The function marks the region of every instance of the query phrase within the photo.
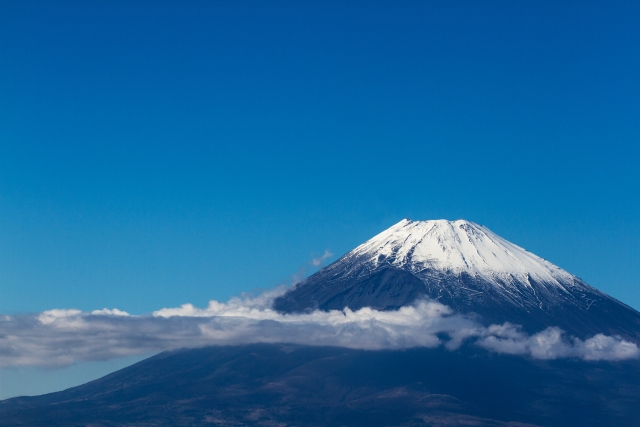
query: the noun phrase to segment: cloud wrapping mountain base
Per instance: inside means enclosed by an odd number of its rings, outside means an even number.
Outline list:
[[[226,303],[211,301],[206,309],[199,309],[188,303],[177,308],[165,308],[144,316],[134,316],[116,309],[97,310],[89,313],[76,310],[51,310],[35,315],[5,316],[0,322],[0,367],[31,366],[64,366],[80,361],[104,360],[118,357],[173,349],[217,345],[231,345],[255,343],[289,343],[320,346],[335,346],[371,350],[421,347],[434,348],[442,345],[453,351],[467,342],[497,353],[520,355],[541,359],[576,358],[591,361],[603,360],[614,361],[640,357],[640,351],[634,343],[615,337],[598,334],[586,340],[569,337],[559,328],[552,327],[533,335],[527,335],[518,326],[508,323],[486,327],[473,318],[455,313],[448,307],[435,301],[422,301],[395,311],[379,311],[374,309],[318,311],[300,314],[282,314],[271,309],[272,300],[283,292],[281,288],[254,297],[234,298]]]

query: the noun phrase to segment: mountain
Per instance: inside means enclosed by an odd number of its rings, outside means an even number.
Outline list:
[[[442,347],[399,350],[368,350],[283,344],[279,343],[208,347],[165,352],[80,387],[41,396],[13,398],[0,402],[0,426],[90,426],[94,427],[133,426],[363,426],[371,427],[464,426],[502,427],[637,426],[640,415],[640,360],[588,361],[572,358],[548,360],[494,353],[469,343],[451,351]],[[274,308],[283,313],[369,307],[389,311],[429,297],[487,324],[507,322],[520,324],[530,333],[555,325],[582,339],[599,333],[618,335],[639,343],[640,314],[551,263],[503,239],[485,227],[466,221],[413,221],[406,219],[377,235],[302,282],[274,301]]]
[[[282,312],[298,312],[316,309],[322,310],[370,307],[388,310],[411,304],[422,297],[436,300],[464,314],[477,313],[485,323],[502,323],[507,321],[520,324],[530,333],[552,326],[557,326],[578,337],[583,338],[599,333],[613,334],[636,340],[640,337],[640,313],[589,285],[577,277],[495,234],[486,227],[465,220],[451,221],[442,220],[418,221],[404,219],[346,254],[335,262],[311,276],[274,302],[274,308]]]

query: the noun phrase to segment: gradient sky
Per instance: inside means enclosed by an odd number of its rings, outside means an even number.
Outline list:
[[[190,302],[198,307],[242,292],[286,282],[313,257],[329,250],[337,257],[401,219],[466,219],[483,224],[507,239],[547,259],[633,307],[640,310],[640,65],[640,3],[634,2],[550,1],[535,2],[419,1],[392,2],[296,1],[152,1],[33,2],[20,0],[0,2],[0,313],[11,314],[58,308],[98,309],[115,307],[137,314]]]

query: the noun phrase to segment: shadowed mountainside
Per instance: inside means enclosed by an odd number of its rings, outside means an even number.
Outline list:
[[[415,349],[403,351],[366,351],[338,348],[280,345],[250,345],[231,347],[214,347],[163,353],[95,381],[61,392],[41,396],[16,398],[0,402],[0,426],[230,426],[245,425],[268,426],[509,426],[635,426],[640,416],[640,363],[636,361],[620,363],[597,363],[572,360],[536,361],[519,357],[499,356],[469,347],[455,352],[438,349]]]

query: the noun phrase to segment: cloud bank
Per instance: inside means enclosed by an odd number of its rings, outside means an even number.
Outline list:
[[[104,360],[123,356],[210,345],[232,345],[256,343],[287,343],[322,346],[337,346],[370,350],[420,347],[433,348],[441,346],[453,351],[464,344],[476,345],[493,352],[531,357],[539,359],[576,358],[591,361],[605,360],[614,361],[640,357],[637,345],[621,338],[599,334],[584,341],[566,335],[561,329],[552,327],[533,335],[527,335],[517,326],[508,323],[486,327],[470,317],[454,313],[449,307],[435,301],[422,301],[395,311],[381,311],[365,308],[355,311],[350,310],[316,311],[300,314],[282,314],[271,309],[272,300],[286,289],[278,288],[254,297],[233,298],[226,303],[212,301],[203,310],[188,303],[176,308],[165,308],[144,316],[134,316],[116,309],[107,309],[84,312],[77,310],[49,310],[38,314],[0,317],[0,367],[31,366],[64,366],[80,361]]]

